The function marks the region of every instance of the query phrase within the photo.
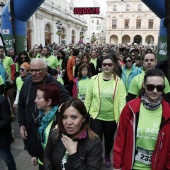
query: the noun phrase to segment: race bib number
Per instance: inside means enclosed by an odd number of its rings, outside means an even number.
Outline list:
[[[137,151],[138,151],[135,157],[135,161],[136,160],[143,163],[147,165],[151,165],[152,157],[152,155],[153,151],[148,151],[150,150],[143,149],[139,147],[137,147]]]

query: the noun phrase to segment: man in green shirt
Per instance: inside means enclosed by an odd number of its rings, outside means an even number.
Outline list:
[[[47,63],[47,65],[53,69],[57,69],[58,63],[58,62],[57,58],[51,55],[50,56],[50,51],[49,47],[45,47],[43,48],[43,52],[45,56],[44,58],[43,56],[43,61],[44,59]]]
[[[157,64],[157,60],[155,55],[152,53],[148,53],[142,58],[143,62],[143,69],[141,73],[133,78],[130,85],[128,92],[127,98],[127,102],[137,97],[139,93],[140,89],[141,90],[144,77],[145,73],[145,71],[149,71],[147,70],[155,68]],[[165,78],[165,87],[164,91],[165,95],[164,99],[169,103],[170,103],[170,86],[168,81],[166,77]]]

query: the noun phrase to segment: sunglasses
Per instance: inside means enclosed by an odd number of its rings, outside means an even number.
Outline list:
[[[27,69],[22,68],[20,68],[20,72],[23,72]]]
[[[109,66],[107,67],[112,67],[113,65],[113,63],[102,63],[103,68],[104,67]]]
[[[146,87],[148,91],[152,91],[156,88],[158,92],[163,92],[163,91],[165,87],[165,85],[158,85],[156,86],[152,84],[147,84]]]
[[[129,63],[133,60],[125,60],[125,63],[129,62]]]

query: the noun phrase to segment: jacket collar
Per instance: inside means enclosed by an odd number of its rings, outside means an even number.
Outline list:
[[[169,119],[170,119],[170,104],[168,103],[163,99],[162,102],[162,115],[165,121]],[[141,100],[142,99],[138,97],[138,98],[135,99],[130,101],[129,103],[128,101],[128,103],[130,107],[134,113],[134,114],[138,113],[140,109]]]

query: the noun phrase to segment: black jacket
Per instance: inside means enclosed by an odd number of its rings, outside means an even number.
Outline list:
[[[40,144],[38,139],[37,132],[37,128],[35,122],[35,121],[38,117],[38,109],[36,109],[35,99],[36,97],[37,87],[37,83],[32,82],[31,77],[25,81],[21,89],[19,98],[18,109],[18,114],[19,126],[25,125],[28,135],[27,139],[23,141],[25,145],[27,150],[31,156],[41,157],[43,153],[42,147],[38,144]],[[48,84],[52,82],[56,84],[60,90],[61,102],[64,102],[70,98],[70,96],[69,94],[63,86],[50,75],[48,74],[42,83]],[[34,150],[33,146],[37,148],[38,149],[35,149],[40,151],[37,153],[34,152]]]
[[[68,170],[101,170],[102,162],[102,144],[100,138],[96,137],[94,139],[90,139],[88,135],[84,138],[78,141],[78,146],[77,151],[74,155],[68,156],[67,162],[65,165],[65,169]],[[56,137],[58,132],[58,130],[52,130],[49,136],[48,142],[45,150],[44,157],[44,162],[43,160],[45,170],[62,170],[61,166],[61,162],[66,150],[61,140],[61,136],[60,135],[57,141]]]
[[[10,107],[8,101],[5,99],[6,98],[0,95],[0,147],[2,147],[6,145],[10,145],[13,140],[11,132],[11,114]]]

